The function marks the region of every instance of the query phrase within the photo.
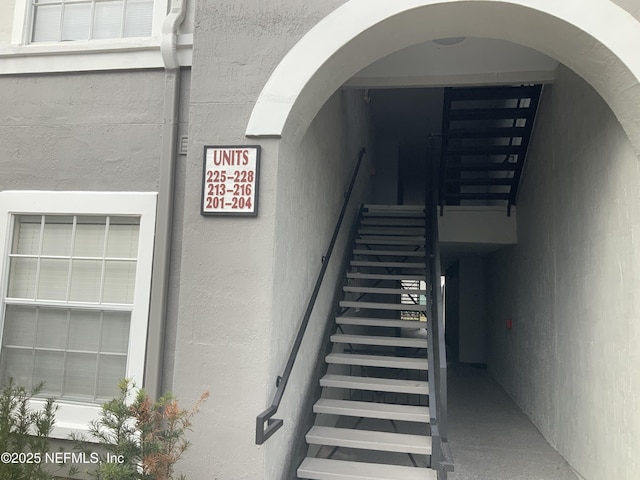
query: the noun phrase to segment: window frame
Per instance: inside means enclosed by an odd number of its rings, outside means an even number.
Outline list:
[[[169,10],[170,0],[154,0],[151,36],[147,37],[136,37],[32,43],[29,41],[32,30],[33,14],[31,7],[32,0],[15,0],[11,30],[10,43],[0,44],[0,75],[47,73],[58,72],[75,72],[111,70],[152,69],[163,68],[164,64],[160,50],[163,25]],[[187,67],[192,65],[193,27],[193,8],[187,7],[187,17],[179,29],[177,39],[177,53],[180,65]]]
[[[32,42],[33,32],[34,15],[33,0],[15,0],[13,25],[12,34],[12,44],[25,45],[55,45],[71,43],[80,45],[89,43],[112,44],[117,43],[123,40],[147,39],[161,36],[162,30],[162,24],[166,15],[167,9],[167,0],[154,0],[153,5],[153,13],[151,29],[151,35],[148,37],[118,37],[106,39],[82,40],[76,40],[65,42],[58,41],[44,42]]]
[[[139,386],[143,386],[148,332],[152,266],[155,231],[156,207],[157,194],[152,192],[66,192],[44,191],[0,191],[0,243],[2,247],[0,263],[0,350],[4,328],[4,308],[8,290],[9,270],[9,254],[13,235],[14,219],[16,215],[45,215],[49,214],[82,215],[117,215],[140,216],[140,223],[136,274],[127,358],[126,375]],[[100,405],[66,400],[56,400],[59,409],[56,415],[56,423],[52,434],[52,438],[67,438],[70,432],[87,431],[90,421],[97,418],[101,409]],[[33,408],[39,408],[44,404],[44,400],[32,399]]]

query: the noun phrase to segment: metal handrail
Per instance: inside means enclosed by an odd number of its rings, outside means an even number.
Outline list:
[[[428,362],[430,398],[430,413],[432,444],[432,467],[438,471],[438,479],[446,479],[447,472],[453,470],[453,462],[447,440],[447,367],[443,310],[442,305],[440,259],[438,226],[439,180],[439,165],[435,152],[435,137],[431,137],[429,161],[432,169],[427,169],[429,179],[426,184],[425,201],[425,225],[426,229],[425,248],[428,253],[426,259],[429,284],[429,295],[427,300],[430,317],[427,322],[429,346]]]
[[[256,417],[256,444],[261,445],[277,431],[284,423],[282,419],[276,419],[272,418],[276,413],[278,409],[288,382],[311,316],[320,289],[344,218],[359,171],[362,159],[367,151],[363,147],[359,153],[354,172],[349,185],[338,220],[326,253],[323,257],[322,265],[308,303],[289,357],[282,375],[277,377],[276,384],[277,388],[270,406]],[[265,421],[267,424],[265,429]]]

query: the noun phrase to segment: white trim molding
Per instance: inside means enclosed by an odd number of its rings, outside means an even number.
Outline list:
[[[167,15],[169,0],[156,0],[154,5],[151,37],[118,38],[101,40],[29,43],[29,37],[31,30],[31,14],[30,10],[31,0],[15,0],[14,14],[11,40],[10,44],[0,44],[0,74],[23,74],[109,70],[154,69],[165,68],[160,49],[162,34],[162,25]],[[177,39],[177,56],[180,66],[192,66],[193,33],[189,32],[179,32]]]
[[[582,0],[578,8],[575,2],[560,2],[556,0],[400,0],[393,2],[385,0],[350,0],[325,17],[294,46],[275,69],[259,96],[246,129],[247,137],[282,137],[294,143],[300,139],[321,107],[331,95],[357,73],[377,60],[412,45],[446,37],[481,37],[508,41],[532,48],[566,65],[580,75],[596,89],[613,110],[635,147],[640,153],[640,124],[637,113],[640,109],[640,58],[637,54],[637,47],[640,43],[640,23],[629,13],[608,0]]]

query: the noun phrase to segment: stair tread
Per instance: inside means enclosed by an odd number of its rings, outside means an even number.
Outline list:
[[[479,155],[507,155],[518,154],[522,153],[523,145],[449,145],[446,151],[449,154],[470,156]]]
[[[427,324],[423,321],[411,320],[387,319],[385,318],[363,317],[358,317],[340,316],[336,318],[336,323],[346,325],[372,326],[385,327],[408,328],[426,328]]]
[[[418,422],[421,423],[429,423],[430,419],[429,407],[425,406],[406,405],[344,400],[321,398],[315,404],[313,408],[314,413],[341,415],[380,419]]]
[[[372,211],[363,211],[363,218],[367,218],[371,219],[376,218],[403,219],[424,219],[424,211],[404,212]]]
[[[347,272],[347,278],[354,279],[386,280],[395,280],[399,281],[406,280],[420,280],[425,281],[426,277],[423,275],[392,274],[375,274],[377,273],[368,274],[357,272]]]
[[[378,204],[365,204],[364,207],[367,211],[380,211],[413,212],[424,212],[424,205],[400,205]]]
[[[428,394],[428,382],[417,380],[392,379],[373,377],[365,377],[345,375],[327,374],[320,379],[320,386],[325,387],[342,388],[356,390],[378,391],[382,392],[403,393],[426,395]]]
[[[349,448],[394,452],[431,455],[431,440],[429,436],[362,430],[321,426],[316,425],[311,428],[305,436],[308,444],[337,446]]]
[[[362,219],[360,224],[363,226],[383,226],[416,227],[424,227],[425,223],[424,219],[416,218],[399,218],[377,217],[369,217]]]
[[[329,459],[306,457],[297,471],[298,478],[312,480],[437,480],[437,472],[431,469],[392,465]]]
[[[516,99],[531,98],[538,94],[539,90],[539,85],[533,86],[504,86],[460,87],[453,88],[449,90],[448,95],[451,101],[473,101],[484,100],[507,99]]]
[[[450,121],[470,121],[477,120],[500,119],[525,119],[529,120],[535,113],[534,109],[527,107],[497,107],[493,108],[461,108],[451,109],[449,112],[449,117]]]
[[[406,227],[394,225],[392,226],[365,226],[358,229],[358,233],[362,235],[380,235],[403,236],[420,236],[424,235],[425,229],[424,227]]]
[[[408,311],[426,312],[427,306],[425,305],[411,304],[389,303],[372,302],[354,301],[340,301],[339,306],[343,308],[351,308],[372,309],[385,310]]]
[[[426,295],[426,290],[403,288],[392,288],[370,287],[350,286],[346,286],[342,288],[344,292],[355,293],[369,293],[382,294],[405,295]]]
[[[362,345],[394,346],[412,348],[427,348],[427,340],[419,338],[390,337],[386,336],[371,336],[363,335],[341,334],[336,334],[331,336],[331,342],[336,343],[342,343]]]
[[[365,236],[367,237],[356,238],[355,242],[356,244],[373,245],[403,245],[420,246],[424,246],[425,242],[424,237],[403,237]]]
[[[424,241],[424,234],[415,234],[405,235],[407,234],[399,235],[388,235],[372,234],[365,233],[361,234],[359,240],[366,240],[375,241],[380,240],[416,242]]]
[[[446,169],[450,170],[465,171],[508,171],[516,169],[516,163],[492,162],[464,162],[466,163],[450,164],[446,164]]]
[[[371,261],[355,260],[350,262],[350,266],[370,267],[393,268],[421,269],[426,268],[425,264],[420,262],[397,262],[375,261]]]
[[[484,127],[476,128],[469,127],[465,128],[453,128],[448,130],[448,138],[517,138],[521,138],[526,134],[528,129],[525,127]]]
[[[340,353],[332,353],[327,355],[325,359],[327,363],[331,363],[349,365],[378,367],[417,370],[427,370],[427,358],[413,358],[389,356],[377,355],[367,355]]]
[[[354,255],[381,256],[417,257],[421,258],[425,257],[425,251],[414,251],[392,250],[378,250],[358,249],[354,249],[353,252]]]

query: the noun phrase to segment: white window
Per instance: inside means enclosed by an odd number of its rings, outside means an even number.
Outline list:
[[[150,37],[152,32],[153,8],[154,0],[31,0],[32,28],[30,42],[54,42],[78,40],[105,39],[136,37]]]
[[[0,360],[0,381],[5,385],[11,377],[18,384],[30,388],[44,382],[41,396],[58,398],[59,406],[57,436],[65,436],[71,430],[86,428],[90,419],[95,417],[101,403],[117,395],[120,378],[132,378],[142,386],[147,330],[155,217],[155,194],[145,193],[31,192],[1,192],[0,197],[0,239],[5,246],[2,263],[2,294]]]
[[[100,71],[162,68],[164,64],[160,49],[163,39],[162,29],[169,11],[170,0],[11,0],[13,15],[10,43],[0,43],[0,75],[63,72]],[[180,65],[190,66],[193,41],[194,2],[184,2],[186,10],[184,20],[179,27],[176,47]]]

